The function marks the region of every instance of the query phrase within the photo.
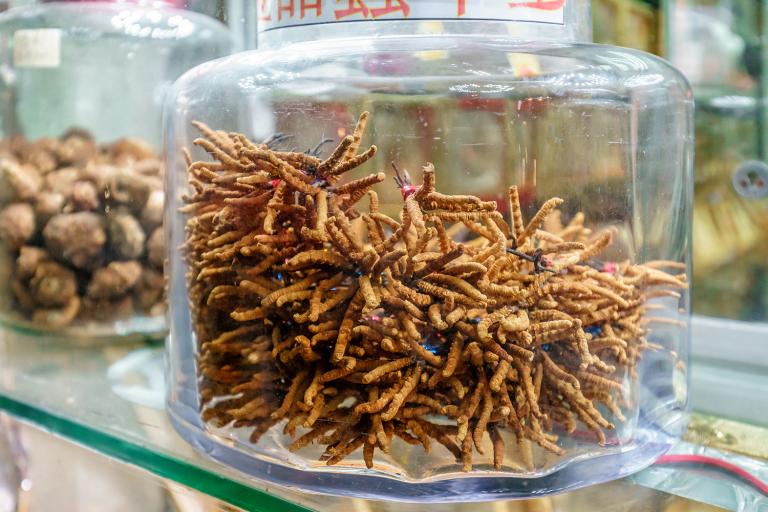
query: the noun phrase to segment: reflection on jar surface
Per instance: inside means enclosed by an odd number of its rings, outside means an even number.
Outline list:
[[[5,67],[0,79],[2,97],[0,166],[3,188],[0,221],[2,292],[0,296],[0,316],[6,325],[45,334],[84,340],[162,336],[166,329],[163,269],[164,239],[162,224],[165,194],[163,188],[164,164],[160,161],[162,105],[167,89],[180,74],[199,63],[228,53],[230,42],[225,27],[211,18],[160,4],[150,7],[102,2],[55,2],[12,9],[0,16],[0,51]]]
[[[687,420],[688,266],[690,227],[691,98],[685,82],[665,63],[641,52],[569,42],[532,41],[509,37],[507,23],[484,22],[486,36],[463,32],[462,23],[402,22],[378,23],[379,37],[357,37],[355,23],[330,27],[338,38],[295,42],[202,65],[177,82],[169,107],[167,175],[171,304],[169,412],[183,437],[213,457],[262,478],[319,492],[407,500],[481,500],[552,492],[615,478],[649,465],[679,435]],[[274,30],[299,34],[311,27]],[[409,37],[408,28],[428,33]]]

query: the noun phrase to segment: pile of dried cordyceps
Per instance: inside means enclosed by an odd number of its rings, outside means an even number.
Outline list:
[[[215,162],[188,162],[192,195],[187,198],[187,251],[189,291],[198,344],[204,419],[219,425],[253,428],[252,441],[285,419],[284,432],[293,439],[292,451],[314,442],[327,446],[322,460],[334,465],[361,447],[365,463],[372,468],[375,448],[388,452],[395,437],[429,451],[433,441],[443,445],[470,471],[474,447],[481,454],[492,445],[494,466],[501,469],[505,453],[502,432],[512,432],[521,445],[533,441],[553,453],[563,453],[552,430],[555,423],[572,432],[580,421],[603,443],[605,430],[613,427],[595,407],[599,402],[621,419],[622,383],[648,345],[641,324],[644,301],[652,294],[675,294],[670,290],[649,291],[649,286],[685,287],[684,277],[670,275],[650,265],[617,264],[597,271],[594,258],[612,241],[608,232],[591,237],[579,214],[567,226],[557,225],[559,199],[549,199],[526,225],[523,220],[515,186],[510,189],[511,225],[496,210],[496,204],[470,196],[450,196],[436,192],[434,168],[426,166],[420,187],[397,175],[405,202],[399,220],[380,213],[373,186],[385,179],[383,172],[340,184],[340,176],[367,161],[377,148],[357,154],[368,113],[325,161],[305,153],[284,152],[197,124],[205,137],[194,142],[215,157]],[[367,212],[358,211],[357,204],[367,194],[371,202]],[[555,228],[539,230],[545,220]]]
[[[5,273],[11,277],[11,295],[5,302],[38,325],[49,327],[64,327],[75,321],[105,321],[129,317],[137,311],[154,315],[163,313],[165,307],[162,268],[164,257],[162,222],[164,197],[161,163],[147,143],[134,139],[123,139],[100,148],[87,132],[72,130],[57,140],[48,138],[30,142],[20,137],[4,141],[0,147],[0,178],[3,182],[0,215],[0,242],[11,263]]]

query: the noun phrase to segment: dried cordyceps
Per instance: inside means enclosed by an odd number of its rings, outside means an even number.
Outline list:
[[[163,260],[162,211],[164,198],[161,162],[146,143],[133,139],[124,139],[100,148],[88,133],[81,130],[71,130],[59,139],[42,139],[32,143],[20,137],[4,141],[0,146],[0,205],[0,243],[17,266],[10,273],[13,278],[8,291],[13,295],[14,317],[19,314],[43,327],[63,327],[79,320],[107,321],[129,317],[136,312],[153,315],[163,314],[164,305],[162,272]]]
[[[388,453],[395,438],[427,450],[440,443],[468,471],[472,469],[474,452],[490,452],[494,468],[505,467],[505,439],[513,436],[526,466],[531,466],[529,440],[558,455],[564,451],[554,433],[556,426],[570,433],[583,423],[602,445],[613,426],[600,410],[603,406],[618,419],[639,357],[649,345],[643,327],[644,306],[654,287],[685,288],[685,278],[664,273],[653,265],[599,264],[595,259],[611,242],[610,231],[591,236],[579,214],[566,227],[559,223],[560,198],[549,199],[528,223],[524,223],[516,187],[509,189],[511,223],[496,211],[496,204],[470,196],[449,196],[436,191],[435,168],[426,165],[421,186],[395,168],[404,203],[398,219],[382,214],[373,186],[384,179],[383,172],[338,184],[343,174],[366,162],[377,148],[357,153],[368,114],[324,161],[310,154],[285,152],[195,123],[206,138],[195,140],[215,161],[187,161],[191,191],[182,210],[188,215],[185,247],[190,306],[199,348],[200,390],[205,421],[251,429],[253,442],[281,422],[294,451],[316,442],[326,447],[321,459],[334,465],[360,448],[367,467],[373,467],[376,448]],[[370,201],[366,212],[358,203],[367,195]]]

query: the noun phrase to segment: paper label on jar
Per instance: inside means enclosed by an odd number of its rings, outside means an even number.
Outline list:
[[[15,31],[13,41],[13,54],[14,66],[22,68],[52,68],[60,66],[61,34],[61,29],[26,29]]]
[[[533,22],[556,24],[564,24],[565,0],[368,0],[256,0],[258,11],[258,29],[262,32],[282,28],[295,26],[356,21],[419,20],[491,20]]]

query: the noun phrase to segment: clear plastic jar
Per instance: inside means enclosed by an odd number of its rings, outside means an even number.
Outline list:
[[[174,7],[182,2],[90,2],[58,1],[12,9],[0,16],[0,52],[4,68],[0,77],[2,101],[0,172],[3,186],[0,208],[0,283],[0,319],[13,327],[86,340],[162,335],[166,330],[163,267],[164,257],[162,220],[164,204],[162,148],[162,107],[167,89],[183,72],[205,61],[230,53],[231,40],[226,26],[211,18]]]
[[[169,103],[167,143],[171,317],[169,413],[180,434],[204,453],[262,479],[319,492],[397,500],[458,501],[529,497],[617,478],[647,466],[670,446],[686,425],[691,176],[691,95],[685,80],[664,61],[641,52],[587,44],[589,5],[582,1],[542,2],[530,7],[508,7],[506,2],[369,2],[319,2],[320,7],[291,10],[272,1],[262,4],[260,49],[202,65],[178,80]]]

